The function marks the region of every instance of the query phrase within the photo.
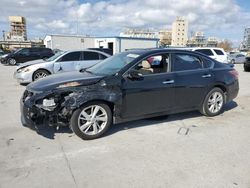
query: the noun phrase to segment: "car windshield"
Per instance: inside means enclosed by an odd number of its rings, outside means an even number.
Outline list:
[[[136,53],[130,52],[123,52],[118,54],[117,54],[108,58],[97,64],[87,69],[86,72],[90,72],[97,75],[112,75],[118,72],[124,67],[130,63],[135,59],[141,55]]]
[[[48,61],[52,61],[56,59],[60,56],[66,52],[61,51],[57,53],[56,54],[49,58],[45,59],[45,61],[50,62]]]

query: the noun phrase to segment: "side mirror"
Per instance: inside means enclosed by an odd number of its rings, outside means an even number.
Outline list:
[[[133,80],[139,80],[143,78],[143,75],[139,72],[135,70],[131,70],[130,72],[129,70],[128,77],[129,78]]]

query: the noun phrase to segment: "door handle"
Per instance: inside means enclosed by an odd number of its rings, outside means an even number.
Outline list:
[[[162,82],[164,84],[173,84],[174,82],[174,80],[167,80]]]
[[[208,78],[212,76],[211,74],[206,74],[202,75],[202,78]]]

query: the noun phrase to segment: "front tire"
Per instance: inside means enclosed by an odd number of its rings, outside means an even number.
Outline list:
[[[235,64],[235,60],[233,58],[231,61],[232,64]]]
[[[85,140],[95,139],[99,137],[105,133],[109,128],[112,123],[112,113],[110,108],[107,104],[98,102],[93,102],[82,106],[82,107],[76,110],[73,114],[70,121],[70,126],[72,130],[76,135]]]
[[[219,88],[214,88],[208,93],[203,103],[202,107],[200,111],[203,115],[211,117],[215,116],[221,113],[225,102],[225,95],[223,91]]]
[[[33,77],[33,81],[35,81],[39,79],[43,78],[49,75],[50,73],[48,71],[44,70],[38,70],[34,72]]]
[[[7,60],[7,64],[12,65],[13,65],[13,66],[17,64],[16,60],[14,58],[10,58]]]

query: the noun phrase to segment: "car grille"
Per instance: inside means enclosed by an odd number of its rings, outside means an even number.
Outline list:
[[[33,92],[31,92],[27,90],[25,90],[22,98],[23,102],[33,96]]]

